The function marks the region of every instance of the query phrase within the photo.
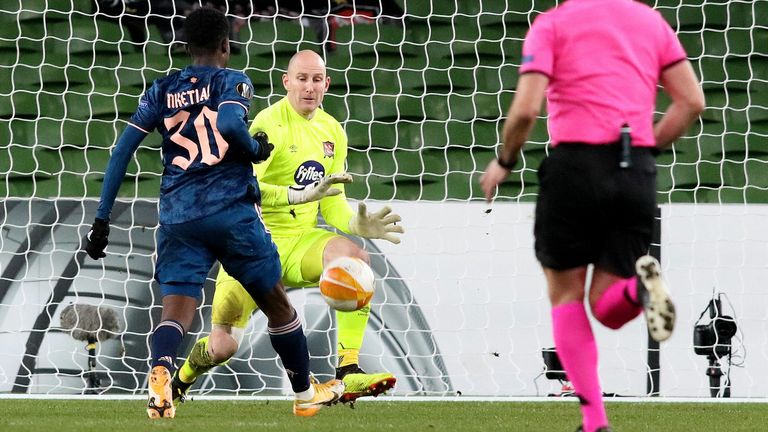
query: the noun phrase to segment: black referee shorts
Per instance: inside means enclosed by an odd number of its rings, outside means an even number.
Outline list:
[[[536,256],[544,267],[562,270],[593,264],[602,269],[624,277],[635,276],[635,260],[648,252],[652,236],[656,203],[656,170],[655,159],[649,148],[632,148],[632,166],[624,169],[619,167],[620,145],[559,144],[542,163],[538,172],[540,187],[536,208],[534,232]]]

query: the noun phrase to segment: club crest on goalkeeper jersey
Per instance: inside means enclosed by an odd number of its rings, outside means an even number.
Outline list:
[[[294,110],[286,97],[257,114],[249,130],[252,134],[264,130],[275,147],[269,159],[256,165],[255,169],[262,195],[262,212],[265,223],[274,236],[290,236],[317,225],[318,210],[329,224],[346,231],[352,214],[344,194],[324,198],[320,203],[314,202],[297,205],[287,205],[286,187],[300,187],[308,185],[326,176],[344,171],[347,153],[347,136],[338,121],[321,109],[317,109],[312,119],[305,119]],[[344,191],[344,184],[338,184],[333,186]]]
[[[221,211],[248,194],[258,190],[253,177],[251,164],[229,147],[216,128],[219,106],[232,102],[245,108],[245,122],[253,91],[250,79],[243,73],[227,69],[204,66],[190,66],[182,70],[155,81],[141,99],[137,110],[130,120],[132,125],[147,133],[156,128],[163,138],[162,145],[164,171],[162,177],[160,195],[159,218],[161,223],[171,224],[195,220]]]

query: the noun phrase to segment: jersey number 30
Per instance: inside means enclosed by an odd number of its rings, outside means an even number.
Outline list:
[[[177,156],[172,160],[172,164],[176,165],[185,170],[189,167],[199,154],[202,154],[200,162],[211,166],[217,164],[224,156],[228,148],[228,144],[221,135],[216,126],[216,122],[218,113],[203,105],[202,111],[196,116],[193,122],[197,134],[198,144],[180,134],[189,119],[190,115],[188,111],[182,110],[173,116],[164,119],[164,125],[166,129],[170,131],[175,126],[180,124],[176,132],[171,135],[170,140],[188,150],[189,157]],[[207,119],[215,140],[219,156],[215,156],[211,151],[211,145],[209,139],[208,128],[205,123],[206,118]]]

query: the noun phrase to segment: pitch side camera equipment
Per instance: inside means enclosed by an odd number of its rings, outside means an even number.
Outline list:
[[[114,310],[108,307],[83,304],[70,304],[63,309],[60,316],[61,327],[70,333],[74,339],[86,342],[86,350],[88,350],[88,369],[85,375],[87,382],[86,394],[99,394],[101,385],[101,381],[96,371],[96,350],[98,342],[103,342],[115,336],[119,330],[119,324],[117,316]]]
[[[568,379],[563,367],[558,356],[555,347],[551,348],[546,348],[542,349],[542,355],[545,367],[545,377],[550,380],[567,381]]]
[[[722,294],[718,293],[714,298],[710,300],[707,306],[700,315],[693,329],[693,341],[695,354],[707,357],[709,364],[706,374],[709,378],[709,384],[711,397],[730,397],[731,383],[729,377],[732,353],[732,340],[737,333],[737,324],[734,318],[723,313],[721,298]],[[728,362],[728,371],[724,385],[721,386],[721,378],[724,374],[720,361],[725,358]],[[702,319],[708,312],[709,318],[709,323],[702,323]]]
[[[549,393],[548,396],[558,396],[556,397],[570,396],[574,396],[572,385],[568,382],[568,378],[556,351],[557,350],[553,347],[551,348],[542,348],[542,357],[544,364],[544,369],[534,380],[534,385],[536,385],[537,393],[538,395],[538,386],[536,383],[537,379],[544,375],[546,379],[559,381],[562,390],[558,393]]]

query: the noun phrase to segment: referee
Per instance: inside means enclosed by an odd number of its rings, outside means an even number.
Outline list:
[[[518,88],[503,129],[504,146],[479,180],[487,201],[493,200],[497,186],[507,178],[537,118],[546,94],[549,117],[548,126],[552,149],[537,171],[540,187],[535,216],[535,250],[546,277],[552,309],[552,326],[557,353],[581,403],[583,423],[578,430],[588,432],[610,432],[597,371],[597,348],[584,304],[587,265],[595,265],[588,297],[594,319],[615,330],[645,311],[651,337],[660,341],[670,337],[674,323],[674,309],[659,273],[659,262],[646,254],[650,246],[656,203],[656,172],[654,152],[670,146],[704,110],[704,97],[697,78],[676,35],[658,12],[634,0],[569,0],[537,17],[525,38]],[[659,121],[652,124],[658,82],[673,101]]]

